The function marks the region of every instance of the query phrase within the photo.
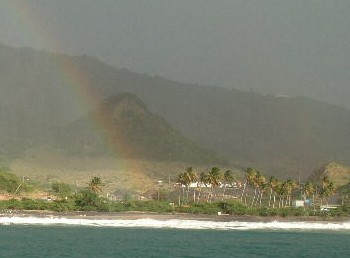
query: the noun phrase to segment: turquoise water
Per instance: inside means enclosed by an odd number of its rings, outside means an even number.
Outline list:
[[[350,232],[304,231],[279,231],[263,230],[259,231],[249,230],[245,231],[235,230],[208,230],[172,229],[127,228],[92,227],[80,226],[36,226],[2,225],[0,229],[0,257],[334,257],[350,257]]]

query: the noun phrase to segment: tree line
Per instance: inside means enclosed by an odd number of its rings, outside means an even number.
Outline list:
[[[290,178],[282,180],[274,176],[266,176],[258,170],[250,167],[245,170],[244,182],[236,178],[231,170],[222,171],[219,167],[213,167],[206,172],[196,173],[192,167],[188,167],[178,175],[176,181],[178,189],[178,201],[179,205],[203,201],[211,202],[230,198],[234,198],[240,201],[241,203],[251,207],[259,207],[280,208],[292,206],[293,200],[301,200],[312,205],[320,205],[329,204],[329,200],[336,192],[336,188],[334,182],[325,174],[319,182],[307,181],[304,183],[300,183]],[[226,195],[228,189],[236,188],[233,195]]]

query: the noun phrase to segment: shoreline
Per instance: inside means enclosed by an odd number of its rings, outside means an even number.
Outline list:
[[[212,215],[200,214],[178,213],[167,213],[145,212],[103,212],[87,211],[65,212],[59,212],[43,210],[5,210],[0,212],[0,217],[40,218],[59,218],[72,219],[95,220],[132,220],[149,219],[158,221],[179,220],[211,221],[214,222],[231,222],[235,221],[240,222],[256,222],[254,223],[263,222],[307,222],[328,223],[332,222],[337,223],[350,221],[350,217],[330,217],[308,216],[278,217],[268,217],[245,215]]]

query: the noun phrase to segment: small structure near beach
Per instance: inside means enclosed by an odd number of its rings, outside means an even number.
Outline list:
[[[304,207],[305,205],[305,201],[303,200],[294,200],[293,203],[293,207]]]

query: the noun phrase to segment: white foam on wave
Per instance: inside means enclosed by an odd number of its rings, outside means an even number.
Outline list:
[[[62,218],[54,217],[48,218],[26,217],[0,217],[0,225],[57,225],[80,226],[110,227],[129,228],[133,227],[146,228],[163,228],[186,229],[205,229],[228,230],[323,230],[350,231],[350,222],[281,222],[277,221],[267,222],[248,222],[234,221],[226,222],[208,221],[186,220],[180,220],[176,219],[168,220],[141,219],[131,220],[117,220],[83,219]]]

